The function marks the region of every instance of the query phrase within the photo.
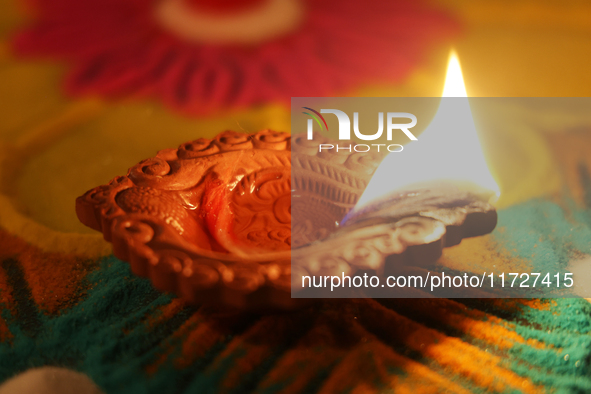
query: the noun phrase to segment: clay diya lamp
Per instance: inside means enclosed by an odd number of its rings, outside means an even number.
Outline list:
[[[381,158],[355,153],[317,154],[317,148],[304,138],[292,138],[289,134],[266,130],[253,134],[247,134],[227,131],[210,140],[202,138],[182,144],[176,149],[166,149],[130,168],[127,175],[116,177],[106,185],[94,188],[76,200],[76,211],[81,223],[103,233],[105,239],[113,244],[114,256],[130,263],[133,273],[149,278],[157,289],[177,294],[190,302],[220,304],[242,308],[290,308],[302,301],[291,298],[291,250],[324,238],[334,231],[336,223],[354,206]],[[308,226],[291,230],[292,191],[295,187],[300,193],[295,205],[305,207]],[[297,168],[292,185],[292,166]]]
[[[380,283],[384,284],[388,276],[420,276],[426,284],[431,276],[441,276],[436,267],[437,260],[441,257],[444,248],[459,244],[463,239],[487,234],[494,230],[497,223],[497,210],[488,202],[492,194],[475,189],[470,191],[463,190],[450,183],[441,182],[418,185],[391,193],[376,200],[358,212],[349,212],[339,226],[320,242],[315,242],[304,247],[292,250],[292,295],[299,298],[398,297],[403,298],[442,297],[492,297],[493,295],[479,289],[467,288],[443,288],[431,291],[410,287],[386,287],[365,285],[358,288],[352,286],[332,289],[329,283],[317,288],[310,286],[311,280],[305,282],[302,278],[324,278],[367,275],[380,277]]]
[[[288,134],[265,130],[252,135],[227,131],[212,139],[200,139],[182,144],[176,149],[166,149],[130,168],[127,175],[116,177],[109,184],[92,189],[76,200],[76,213],[83,224],[103,233],[105,239],[112,243],[115,256],[130,263],[133,273],[150,279],[156,288],[176,294],[190,302],[217,304],[245,309],[293,308],[304,300],[292,297],[292,266],[296,284],[301,275],[360,274],[369,270],[381,275],[395,268],[418,263],[424,267],[433,265],[444,247],[456,244],[464,237],[480,235],[492,230],[496,222],[496,211],[476,195],[452,192],[438,188],[390,195],[362,212],[352,215],[344,226],[337,225],[355,205],[382,159],[383,155],[343,151],[336,153],[318,152],[318,144],[331,142],[317,135],[311,142],[302,135],[292,137]],[[292,224],[292,212],[298,213],[298,220]]]

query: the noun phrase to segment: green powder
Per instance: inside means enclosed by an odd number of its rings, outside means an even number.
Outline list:
[[[558,393],[587,392],[591,391],[591,337],[588,333],[591,329],[591,306],[586,300],[575,298],[553,299],[555,305],[549,310],[541,310],[525,307],[514,320],[516,332],[526,339],[535,339],[553,348],[540,350],[527,345],[517,345],[510,350],[514,359],[511,363],[512,369],[522,375],[529,377],[536,383],[551,387]],[[571,199],[564,202],[565,208],[547,200],[537,199],[499,212],[499,227],[503,227],[505,231],[495,231],[494,236],[495,240],[514,255],[530,262],[532,272],[565,273],[570,259],[583,254],[589,254],[591,250],[591,229],[589,228],[588,211],[578,207]]]

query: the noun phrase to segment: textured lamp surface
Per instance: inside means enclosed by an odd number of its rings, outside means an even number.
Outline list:
[[[424,297],[433,295],[419,292],[415,289],[369,288],[360,293],[353,290],[346,290],[336,293],[326,287],[317,289],[301,289],[302,275],[322,276],[361,275],[366,273],[383,277],[398,274],[420,275],[425,279],[426,275],[440,275],[432,270],[445,247],[457,245],[465,238],[483,235],[492,231],[497,223],[497,211],[488,201],[487,195],[463,191],[451,184],[443,182],[439,184],[434,183],[384,196],[358,212],[349,212],[346,221],[323,241],[303,248],[292,250],[293,267],[298,270],[293,277],[293,289],[302,293],[299,297],[342,297],[347,296],[396,297]]]
[[[496,213],[492,207],[470,196],[462,194],[441,195],[441,190],[430,190],[412,198],[401,193],[371,212],[355,215],[343,226],[337,225],[355,205],[383,156],[346,151],[318,153],[318,143],[331,142],[317,135],[311,142],[303,136],[266,130],[253,134],[225,132],[212,139],[200,139],[182,144],[176,149],[166,149],[130,168],[127,175],[116,177],[107,185],[96,187],[77,199],[76,212],[82,223],[103,233],[106,240],[112,243],[115,256],[130,263],[133,273],[150,278],[157,289],[175,293],[191,302],[219,304],[241,308],[292,308],[302,301],[291,298],[292,261],[297,275],[333,271],[346,266],[346,273],[369,268],[381,272],[398,256],[406,262],[409,255],[425,257],[432,264],[439,256],[443,247],[459,243],[463,237],[478,235],[491,231],[496,223]],[[471,220],[480,214],[488,220]],[[333,256],[327,259],[326,250]]]
[[[192,302],[208,302],[244,308],[251,306],[289,308],[298,302],[290,297],[291,271],[291,167],[296,167],[294,182],[305,198],[297,200],[304,202],[311,219],[309,228],[295,229],[293,244],[299,246],[326,236],[333,230],[334,223],[353,207],[379,162],[369,162],[360,154],[318,155],[308,140],[266,130],[253,134],[223,132],[212,140],[200,139],[182,144],[178,149],[167,149],[129,169],[127,175],[116,177],[109,184],[92,189],[76,200],[76,212],[82,223],[103,233],[106,240],[112,243],[115,256],[130,263],[133,273],[150,278],[156,288],[175,293]],[[329,197],[315,197],[318,191],[326,186],[335,190]]]

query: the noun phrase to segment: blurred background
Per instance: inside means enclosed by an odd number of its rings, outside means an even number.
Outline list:
[[[325,96],[440,97],[450,48],[457,50],[469,97],[586,97],[591,93],[591,2],[584,0],[427,0],[421,1],[275,0],[0,0],[0,257],[20,262],[24,282],[15,283],[6,266],[0,272],[3,308],[0,335],[2,342],[1,379],[35,365],[58,364],[84,371],[109,392],[167,392],[168,378],[178,383],[178,392],[198,388],[210,390],[316,391],[327,381],[327,391],[356,387],[363,392],[407,382],[406,388],[436,386],[452,391],[539,391],[555,386],[568,393],[589,391],[589,305],[575,301],[521,301],[459,304],[449,300],[365,305],[362,301],[323,307],[322,318],[312,314],[271,318],[219,318],[152,291],[148,282],[129,278],[128,266],[116,260],[101,235],[79,223],[73,208],[75,198],[157,152],[200,137],[210,138],[225,130],[253,132],[263,129],[290,131],[290,97]],[[587,108],[579,108],[579,116],[566,123],[546,111],[529,112],[532,123],[509,129],[498,126],[490,144],[503,195],[502,225],[493,236],[463,243],[444,255],[461,265],[495,256],[507,266],[526,266],[538,239],[547,259],[587,261],[585,252],[562,251],[563,245],[588,245],[584,226],[589,226],[591,145]],[[291,325],[304,332],[314,326],[318,331],[306,340],[327,358],[317,358],[302,343],[293,348]],[[504,226],[528,225],[518,240],[504,235]],[[342,338],[335,333],[358,317],[366,322]],[[378,322],[407,328],[389,336]],[[543,212],[547,221],[541,224],[529,216]],[[302,328],[291,321],[322,321]],[[559,220],[564,238],[552,233]],[[78,337],[63,327],[79,327]],[[263,339],[277,330],[277,341]],[[543,236],[529,231],[546,227]],[[577,220],[564,215],[575,212]]]

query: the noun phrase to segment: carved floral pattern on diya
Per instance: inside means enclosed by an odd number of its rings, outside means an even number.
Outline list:
[[[82,223],[103,233],[106,240],[112,242],[114,253],[118,258],[129,262],[134,273],[150,278],[158,289],[175,293],[192,302],[213,302],[240,307],[259,306],[289,307],[298,300],[291,300],[291,249],[325,237],[334,231],[335,222],[339,220],[355,205],[382,156],[351,152],[317,153],[317,144],[321,137],[309,142],[303,135],[292,138],[289,134],[266,130],[253,134],[223,132],[211,140],[202,138],[182,144],[176,149],[166,149],[132,167],[125,176],[116,177],[109,184],[92,189],[76,200],[76,212]],[[306,225],[291,231],[291,216],[292,164],[294,168],[293,181],[300,194],[298,201],[306,206]]]
[[[379,0],[367,7],[353,0],[162,0],[156,1],[134,0],[32,0],[34,22],[16,37],[13,46],[17,53],[26,56],[46,56],[67,61],[71,66],[65,82],[65,90],[73,95],[96,94],[109,97],[134,96],[159,98],[170,106],[187,113],[202,113],[225,107],[242,107],[257,103],[283,101],[299,96],[331,96],[338,92],[369,82],[397,81],[404,77],[421,59],[431,46],[449,37],[456,30],[455,23],[444,14],[418,2]]]

